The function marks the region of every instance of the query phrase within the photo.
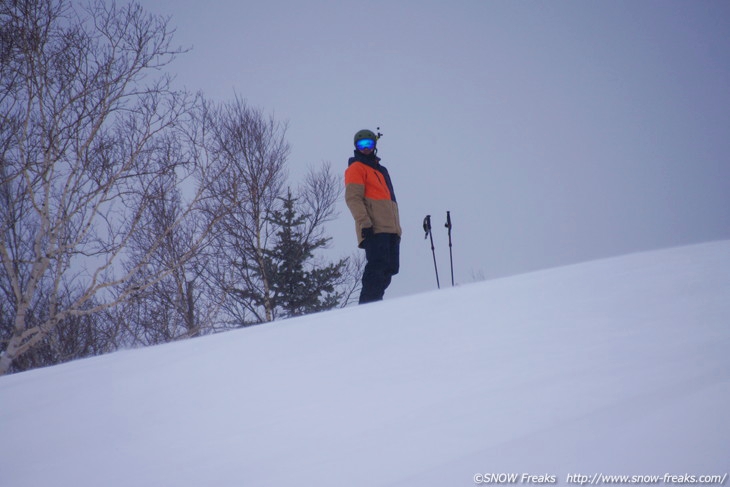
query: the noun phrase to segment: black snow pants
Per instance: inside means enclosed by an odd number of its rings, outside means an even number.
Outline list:
[[[391,277],[399,272],[399,256],[400,238],[397,234],[379,233],[366,238],[362,245],[366,252],[366,263],[362,278],[362,287],[359,300],[359,304],[382,300],[386,289],[391,284]]]

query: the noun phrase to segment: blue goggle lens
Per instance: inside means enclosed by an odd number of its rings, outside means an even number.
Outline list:
[[[369,149],[373,149],[375,146],[375,141],[371,139],[361,139],[356,142],[356,146],[358,150]]]

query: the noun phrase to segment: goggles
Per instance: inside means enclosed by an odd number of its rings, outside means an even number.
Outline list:
[[[360,139],[355,144],[357,149],[360,150],[369,149],[373,149],[375,146],[375,140],[371,139]]]

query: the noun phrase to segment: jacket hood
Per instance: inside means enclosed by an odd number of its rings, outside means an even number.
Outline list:
[[[377,167],[381,159],[374,153],[369,155],[364,154],[356,150],[354,152],[354,157],[351,157],[348,162],[348,166],[357,161],[362,162],[372,167]]]

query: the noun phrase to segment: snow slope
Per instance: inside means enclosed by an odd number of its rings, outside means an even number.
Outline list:
[[[174,486],[471,486],[488,474],[532,474],[561,485],[578,479],[575,475],[702,475],[727,475],[730,462],[730,240],[614,258],[390,300],[152,348],[134,350],[0,378],[0,485],[4,487],[70,486],[149,487]],[[650,484],[672,484],[664,477]]]

